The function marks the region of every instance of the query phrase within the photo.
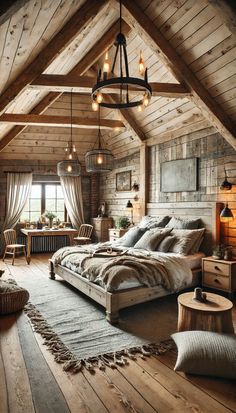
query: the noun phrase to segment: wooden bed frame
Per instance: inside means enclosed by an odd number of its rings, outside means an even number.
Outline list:
[[[117,323],[119,320],[119,310],[123,308],[155,299],[168,294],[164,292],[160,292],[160,286],[148,288],[143,286],[117,291],[113,293],[105,291],[102,287],[89,281],[78,274],[60,265],[54,266],[53,262],[49,259],[50,273],[50,278],[55,280],[55,275],[58,275],[74,287],[100,304],[106,309],[106,318],[111,323]],[[219,230],[220,226],[219,215],[223,204],[213,203],[206,203],[200,202],[192,203],[187,202],[172,204],[174,203],[148,204],[148,215],[156,216],[165,215],[187,218],[201,218],[202,224],[206,229],[206,236],[201,250],[208,256],[211,252],[211,246],[219,240]],[[201,267],[192,271],[194,276],[194,282],[192,286],[197,285],[200,279],[201,271]]]

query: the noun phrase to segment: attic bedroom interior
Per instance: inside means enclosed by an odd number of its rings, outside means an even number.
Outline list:
[[[3,0],[0,5],[0,321],[0,413],[101,413],[236,412],[236,407],[236,100],[236,6],[233,0]]]

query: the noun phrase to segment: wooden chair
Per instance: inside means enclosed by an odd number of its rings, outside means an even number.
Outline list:
[[[91,243],[91,237],[93,229],[93,226],[89,224],[82,224],[79,229],[79,231],[78,236],[74,238],[75,243],[78,245]]]
[[[6,254],[12,255],[13,256],[12,261],[12,265],[14,265],[14,262],[17,249],[19,251],[23,251],[25,258],[28,264],[30,263],[27,261],[25,245],[21,244],[16,244],[16,237],[17,239],[16,231],[13,229],[9,229],[4,231],[4,236],[6,244],[5,251],[4,250],[3,262],[5,259]]]

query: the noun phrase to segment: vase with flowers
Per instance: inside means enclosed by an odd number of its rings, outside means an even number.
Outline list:
[[[54,212],[50,211],[46,211],[44,215],[48,220],[49,222],[49,227],[52,228],[53,220],[55,217],[56,219],[56,214]]]

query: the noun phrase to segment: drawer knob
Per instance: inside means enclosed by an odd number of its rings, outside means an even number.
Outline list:
[[[214,269],[220,271],[220,268],[217,266],[213,267],[216,268]]]
[[[220,281],[218,279],[214,279],[214,282],[220,284]]]

